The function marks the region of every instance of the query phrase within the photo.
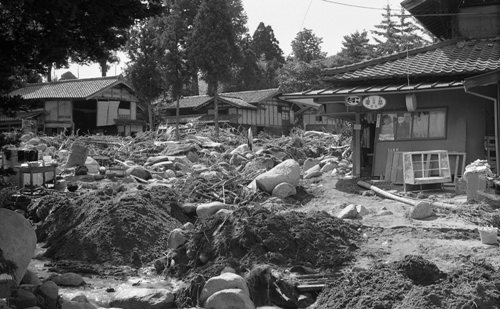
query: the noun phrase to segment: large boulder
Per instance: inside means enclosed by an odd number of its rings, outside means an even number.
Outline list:
[[[273,189],[279,184],[285,182],[290,184],[293,186],[298,186],[300,179],[300,166],[296,161],[292,159],[288,159],[279,164],[270,170],[260,175],[255,178],[257,185],[260,189],[269,193],[272,193]]]
[[[336,216],[340,219],[353,219],[358,218],[359,214],[356,205],[352,204],[351,204],[342,209],[341,212]]]
[[[207,218],[211,216],[221,209],[225,209],[229,208],[229,205],[227,205],[221,202],[210,202],[212,203],[207,203],[198,205],[196,209],[196,211],[198,218],[202,220]]]
[[[42,300],[42,302],[38,304],[43,308],[54,309],[58,308],[59,287],[54,282],[49,280],[45,282],[41,285],[36,288],[35,294],[39,300]]]
[[[19,284],[25,273],[33,255],[36,247],[37,239],[35,232],[29,221],[25,219],[22,215],[13,211],[4,208],[0,208],[0,246],[1,254],[5,260],[13,262],[15,264],[16,268],[13,274],[17,284]]]
[[[87,168],[89,174],[98,174],[99,172],[100,165],[99,164],[95,159],[89,156],[87,156],[85,163],[85,165]]]
[[[78,274],[70,272],[51,277],[50,280],[51,280],[59,286],[71,286],[75,287],[80,286],[85,284],[85,282],[82,276]]]
[[[110,307],[113,307],[125,309],[155,309],[172,308],[174,301],[174,294],[169,289],[158,289],[136,288],[126,288],[117,293],[114,298],[110,303]]]
[[[255,309],[255,306],[248,295],[243,290],[239,289],[225,289],[215,293],[208,298],[205,303],[204,306],[205,309],[232,309],[236,308],[241,309]]]
[[[249,291],[245,279],[238,275],[230,272],[226,272],[218,276],[210,278],[205,284],[202,291],[199,299],[201,304],[205,303],[210,296],[219,291],[227,289],[237,289],[241,290],[243,294],[249,295]],[[242,306],[237,308],[243,308]]]
[[[272,192],[272,196],[284,199],[284,198],[297,194],[295,186],[285,182],[279,184],[274,188]]]

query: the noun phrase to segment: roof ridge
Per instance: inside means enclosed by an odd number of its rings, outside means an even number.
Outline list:
[[[324,75],[329,75],[343,73],[356,70],[364,67],[368,67],[374,64],[378,64],[381,62],[388,62],[394,60],[401,59],[402,57],[411,56],[446,46],[450,45],[455,44],[461,41],[477,41],[477,39],[454,38],[454,39],[447,40],[426,46],[413,49],[375,58],[345,66],[324,69],[323,72]]]
[[[225,92],[219,94],[221,95],[227,94],[242,93],[261,92],[266,91],[277,91],[280,89],[278,88],[270,88],[266,89],[250,90],[243,91],[229,92]]]
[[[92,78],[76,79],[71,79],[54,81],[48,82],[34,83],[30,83],[26,84],[23,88],[25,87],[29,87],[41,85],[49,85],[65,83],[78,82],[86,81],[103,80],[111,80],[113,79],[120,80],[122,79],[122,75],[116,75],[116,76],[96,77]]]

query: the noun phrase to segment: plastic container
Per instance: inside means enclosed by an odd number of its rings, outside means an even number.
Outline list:
[[[483,244],[494,245],[498,243],[497,238],[498,228],[488,227],[482,227],[478,228],[480,235],[481,241]]]

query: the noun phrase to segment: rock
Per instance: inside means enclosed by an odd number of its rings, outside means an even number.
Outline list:
[[[308,179],[321,176],[322,175],[320,165],[318,164],[309,169],[305,172],[304,179]]]
[[[258,189],[257,183],[255,179],[251,182],[251,183],[247,185],[247,189],[252,193],[257,193]]]
[[[167,241],[167,248],[170,249],[176,249],[181,246],[187,242],[187,237],[186,239],[185,231],[179,228],[174,228],[169,234]]]
[[[234,268],[227,266],[221,271],[221,274],[226,273],[232,273],[236,274],[236,272]]]
[[[209,309],[232,309],[236,308],[241,309],[254,309],[255,307],[249,296],[243,290],[239,289],[224,289],[216,292],[208,298],[204,304],[204,308]]]
[[[17,308],[25,308],[30,307],[37,306],[37,299],[35,295],[31,292],[23,289],[18,289],[13,292],[13,296],[9,299],[9,303],[13,305]]]
[[[368,191],[364,191],[360,194],[363,196],[374,196],[377,194],[372,190],[366,190]]]
[[[382,216],[391,215],[394,213],[388,210],[382,210],[378,212],[377,212],[376,216]]]
[[[187,159],[193,163],[197,162],[199,161],[199,157],[197,153],[192,151],[189,151],[186,156]]]
[[[37,295],[37,298],[43,300],[43,303],[39,303],[40,306],[45,309],[54,309],[58,308],[58,299],[59,289],[57,285],[52,281],[46,281],[35,290],[35,295]]]
[[[35,146],[40,144],[41,142],[42,141],[38,138],[34,137],[35,138],[32,138],[26,142],[27,144]]]
[[[276,166],[270,170],[256,177],[255,180],[259,188],[266,192],[271,193],[275,186],[283,182],[289,183],[293,186],[297,186],[299,184],[300,176],[300,166],[296,161],[292,159],[288,159],[281,163]]]
[[[82,302],[88,303],[90,302],[85,294],[79,294],[77,295],[72,298],[71,297],[71,301]]]
[[[247,295],[248,298],[249,292],[245,279],[238,275],[230,272],[226,272],[218,276],[210,278],[205,284],[202,291],[199,299],[201,304],[205,303],[206,300],[215,293],[222,290],[229,289],[238,289],[242,291],[242,293]],[[240,308],[239,306],[234,308]],[[218,308],[217,306],[213,308]]]
[[[305,293],[307,294],[303,294],[299,295],[298,300],[299,309],[300,308],[306,308],[312,305],[315,301],[315,297],[314,297],[309,293]]]
[[[218,210],[215,214],[217,216],[221,216],[225,218],[229,217],[231,214],[232,216],[233,210],[227,209],[222,209]]]
[[[311,168],[320,163],[320,160],[319,160],[315,158],[309,158],[307,159],[306,159],[303,165],[302,169],[304,173],[310,169]]]
[[[368,214],[369,214],[369,212],[367,208],[362,205],[356,205],[356,209],[358,213],[360,216],[364,216]]]
[[[354,219],[358,217],[358,212],[356,208],[356,205],[352,204],[351,204],[342,209],[341,211],[337,216],[338,218],[343,219]]]
[[[41,281],[39,278],[36,273],[29,269],[27,269],[21,281],[21,284],[28,284],[37,286],[43,283]]]
[[[247,144],[242,144],[230,152],[231,155],[235,154],[239,154],[243,155],[248,152],[250,151],[250,150]]]
[[[126,172],[127,175],[131,175],[142,179],[147,180],[151,179],[152,177],[151,173],[143,167],[139,166],[134,166],[127,169]]]
[[[326,173],[332,171],[337,167],[337,164],[333,162],[329,162],[322,166],[321,171],[322,173]]]
[[[81,275],[74,273],[70,272],[68,273],[61,274],[50,278],[50,280],[51,280],[59,286],[74,286],[74,287],[83,285],[86,283]]]
[[[186,223],[182,226],[183,231],[184,230],[185,231],[189,231],[194,230],[194,224],[190,222],[188,222]]]
[[[229,206],[221,202],[210,202],[212,203],[207,203],[198,205],[196,209],[196,212],[199,219],[205,219],[209,217],[214,214],[221,209],[227,209]]]
[[[210,180],[214,179],[218,177],[217,171],[205,171],[200,174],[200,177],[204,178],[206,180]]]
[[[288,183],[284,182],[279,184],[273,189],[272,194],[272,196],[284,199],[285,198],[296,194],[296,188],[292,185]]]
[[[96,309],[99,308],[90,303],[79,302],[73,301],[63,300],[59,303],[61,304],[61,309]]]
[[[434,215],[434,211],[432,206],[427,202],[419,202],[416,206],[412,207],[410,211],[410,218],[415,219],[424,219],[430,217]]]
[[[177,177],[176,176],[175,172],[173,170],[169,169],[168,169],[164,171],[164,177],[168,179],[173,178]]]
[[[0,208],[0,247],[3,257],[7,260],[12,262],[16,265],[16,269],[13,275],[14,275],[17,284],[20,283],[33,256],[36,246],[37,238],[34,230],[30,222],[21,215],[13,211],[4,208]]]
[[[85,161],[85,165],[87,168],[89,174],[98,174],[99,172],[100,165],[99,164],[95,159],[89,156],[88,155]]]
[[[115,307],[125,309],[157,309],[170,308],[173,306],[174,298],[174,294],[169,289],[157,289],[135,288],[125,288],[117,293],[114,299],[109,303],[110,307]]]

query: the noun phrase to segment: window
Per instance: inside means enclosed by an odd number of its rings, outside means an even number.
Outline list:
[[[322,122],[323,120],[322,116],[316,116],[315,119],[317,122]]]
[[[436,109],[434,110],[425,110],[414,112],[396,112],[380,114],[377,115],[377,128],[379,128],[379,134],[378,141],[408,140],[435,139],[446,138],[446,109]]]

